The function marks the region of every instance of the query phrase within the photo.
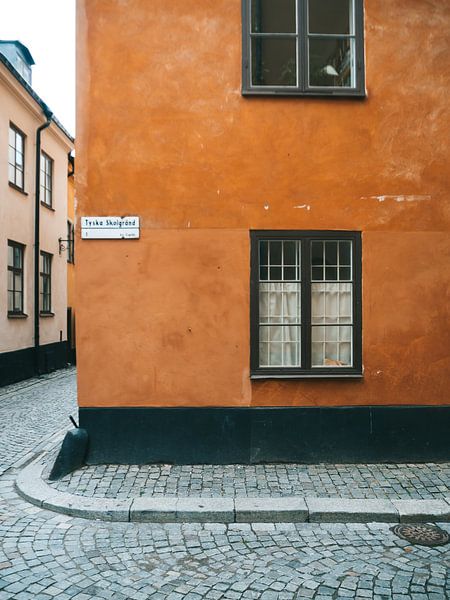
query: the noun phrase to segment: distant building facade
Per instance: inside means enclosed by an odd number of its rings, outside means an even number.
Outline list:
[[[450,212],[448,160],[449,20],[448,2],[363,0],[189,0],[185,2],[135,0],[78,0],[77,200],[79,214],[87,229],[77,245],[77,287],[82,298],[77,313],[80,424],[89,431],[89,462],[181,462],[356,461],[449,459],[450,385]],[[140,218],[139,239],[109,239],[107,216]]]
[[[0,42],[0,261],[3,283],[0,296],[0,385],[20,380],[38,373],[48,372],[67,364],[67,254],[61,250],[61,240],[67,240],[68,216],[68,154],[73,151],[74,140],[52,115],[48,108],[31,87],[31,67],[34,62],[27,48],[19,42]],[[36,165],[38,165],[39,188],[36,196]]]

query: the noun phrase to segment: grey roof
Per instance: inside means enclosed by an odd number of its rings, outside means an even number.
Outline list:
[[[11,63],[4,55],[0,53],[0,60],[15,78],[35,101],[39,104],[43,111],[47,112],[49,111],[51,112],[49,108],[46,104],[34,90],[17,71]],[[75,141],[73,137],[65,128],[55,116],[52,116],[51,120],[72,143]]]

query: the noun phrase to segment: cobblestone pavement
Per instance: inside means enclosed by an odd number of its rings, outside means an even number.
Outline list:
[[[450,495],[450,463],[441,464],[387,465],[378,464],[370,465],[314,465],[284,464],[251,466],[243,465],[211,466],[207,465],[193,466],[151,465],[138,466],[116,465],[85,467],[57,482],[48,482],[60,491],[93,497],[120,498],[147,496],[204,496],[215,497],[226,496],[273,497],[288,496],[353,498],[438,499]]]
[[[49,376],[31,379],[17,384],[0,388],[0,475],[24,457],[32,450],[37,451],[36,445],[46,440],[47,436],[53,436],[58,430],[70,428],[69,415],[76,415],[76,370],[72,368],[56,372]]]
[[[344,599],[441,600],[450,598],[450,546],[431,548],[410,545],[392,534],[388,524],[234,524],[230,525],[115,523],[82,520],[43,510],[27,503],[17,496],[13,486],[20,462],[37,448],[49,448],[54,442],[48,413],[52,406],[43,397],[47,392],[58,398],[73,381],[73,373],[66,373],[59,379],[38,383],[28,400],[17,398],[20,410],[16,411],[14,402],[10,403],[11,416],[0,398],[0,410],[8,419],[10,430],[29,431],[28,441],[25,433],[20,433],[20,441],[8,455],[16,461],[0,475],[0,600],[173,600],[232,599],[291,600],[305,598],[320,600]],[[67,408],[52,409],[63,418],[72,407],[69,401]],[[49,424],[37,433],[27,415],[33,422]],[[35,406],[36,398],[41,398],[42,415]],[[59,428],[61,420],[52,416],[54,427]],[[40,385],[61,389],[44,392]],[[9,449],[2,432],[2,448]],[[23,394],[27,396],[30,388],[24,388]],[[450,524],[440,524],[449,531]]]

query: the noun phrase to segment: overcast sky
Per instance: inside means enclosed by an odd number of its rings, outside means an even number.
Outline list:
[[[28,47],[36,64],[32,67],[33,87],[38,94],[48,105],[57,117],[70,133],[75,134],[75,0],[0,0],[0,39],[18,40]]]

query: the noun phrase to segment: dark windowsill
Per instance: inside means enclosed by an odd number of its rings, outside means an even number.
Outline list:
[[[55,209],[50,205],[49,205],[43,201],[40,201],[40,204],[46,208],[54,212],[55,212]]]
[[[317,374],[279,375],[272,374],[272,375],[266,374],[263,375],[251,374],[249,379],[254,380],[283,379],[285,380],[292,379],[290,380],[308,379],[363,379],[363,374],[346,374],[342,373],[335,372],[337,373]]]
[[[17,191],[26,196],[28,196],[28,194],[29,193],[25,192],[24,188],[21,188],[12,182],[10,180],[8,183],[10,187]]]
[[[306,370],[302,372],[293,370],[287,370],[285,371],[272,369],[267,371],[259,370],[250,371],[250,380],[281,379],[303,379],[307,378],[312,379],[337,378],[344,379],[363,379],[363,372],[356,368],[329,368],[329,367],[322,370]]]
[[[317,90],[315,89],[301,90],[293,88],[287,88],[266,86],[264,87],[251,87],[249,88],[243,87],[241,91],[242,96],[263,96],[274,97],[278,96],[283,97],[290,97],[294,96],[299,97],[311,97],[316,98],[320,97],[325,98],[339,98],[346,99],[353,98],[362,99],[367,98],[366,91],[357,89],[345,90],[334,89],[330,90]]]
[[[56,314],[52,312],[40,311],[40,316],[43,317],[54,317],[55,315]]]
[[[23,319],[28,317],[28,315],[22,312],[15,312],[9,311],[7,316],[9,317],[7,318],[18,319]]]

